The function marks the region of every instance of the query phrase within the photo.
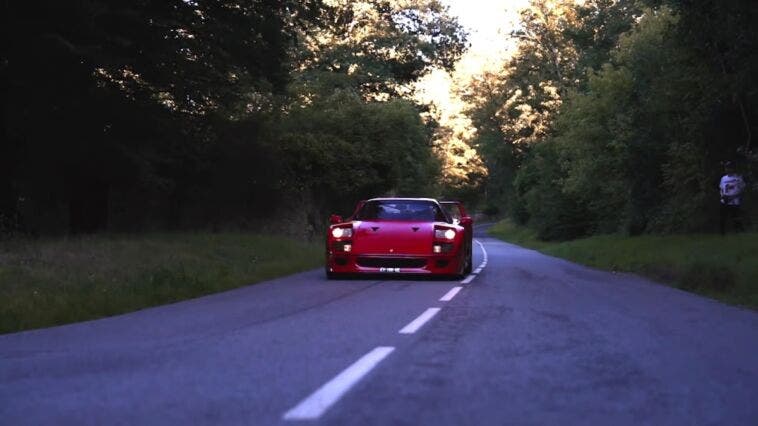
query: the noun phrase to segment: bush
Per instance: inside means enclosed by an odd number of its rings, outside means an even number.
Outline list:
[[[690,290],[698,290],[724,292],[734,287],[735,283],[734,273],[727,267],[722,265],[717,265],[699,261],[688,265],[679,279],[678,284],[679,288]]]

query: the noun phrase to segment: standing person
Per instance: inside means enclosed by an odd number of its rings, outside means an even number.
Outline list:
[[[720,231],[722,235],[725,234],[727,220],[732,220],[735,231],[742,231],[743,229],[741,218],[742,193],[745,187],[745,183],[742,177],[736,173],[734,164],[728,161],[724,164],[725,170],[725,175],[721,178],[719,187],[721,196],[720,219]]]

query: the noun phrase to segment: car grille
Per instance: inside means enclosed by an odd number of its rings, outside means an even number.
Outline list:
[[[357,264],[362,267],[372,267],[379,268],[383,267],[394,268],[421,268],[427,265],[427,260],[423,258],[404,258],[382,257],[359,257],[357,260]]]

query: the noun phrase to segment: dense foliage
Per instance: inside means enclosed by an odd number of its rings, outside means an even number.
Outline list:
[[[509,36],[518,41],[518,51],[500,72],[484,74],[460,90],[469,106],[467,117],[457,116],[456,126],[436,126],[435,111],[409,100],[413,84],[434,68],[451,69],[465,48],[465,33],[438,0],[152,0],[122,1],[89,0],[67,4],[55,2],[3,2],[2,17],[6,38],[0,62],[3,114],[0,150],[0,233],[17,230],[37,234],[115,230],[257,226],[273,217],[318,229],[328,209],[345,214],[356,199],[379,194],[430,195],[446,194],[471,201],[480,196],[488,212],[505,211],[519,223],[531,225],[543,239],[563,239],[598,233],[670,232],[712,229],[718,213],[717,183],[725,160],[735,160],[753,189],[758,158],[752,145],[758,119],[758,3],[748,0],[703,1],[677,0],[535,0],[521,13],[521,26]],[[754,195],[748,194],[748,211],[756,212]],[[486,169],[468,144],[476,146]]]
[[[751,143],[758,119],[758,4],[748,0],[712,1],[667,1],[591,0],[578,4],[569,0],[535,0],[522,14],[522,29],[512,35],[520,38],[519,51],[501,74],[489,76],[473,86],[470,113],[479,133],[478,145],[489,167],[488,203],[504,207],[517,222],[531,225],[543,239],[565,239],[596,233],[676,232],[714,229],[718,212],[718,179],[723,174],[722,161],[737,161],[738,168],[749,182],[755,182],[756,157]]]
[[[403,86],[422,76],[430,66],[451,66],[464,48],[464,35],[456,22],[436,0],[225,0],[151,0],[121,1],[89,0],[74,2],[3,2],[2,13],[6,42],[2,53],[3,141],[0,151],[0,233],[16,230],[38,234],[116,230],[249,226],[295,211],[319,226],[326,206],[343,206],[365,196],[388,192],[419,193],[433,186],[438,166],[431,149],[429,130],[419,117],[421,107],[401,99]]]

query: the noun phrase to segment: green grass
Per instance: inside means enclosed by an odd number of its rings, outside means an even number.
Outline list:
[[[96,236],[50,240],[22,240],[2,241],[0,252],[0,333],[50,326],[113,315],[217,292],[316,267],[323,263],[323,246],[316,244],[302,243],[278,237],[233,233],[218,234],[202,233],[176,233],[141,236]]]
[[[753,232],[723,236],[715,234],[659,235],[650,235],[631,237],[616,235],[604,235],[563,242],[546,242],[537,240],[534,233],[523,227],[517,226],[506,220],[498,223],[490,231],[491,235],[516,244],[535,249],[547,254],[601,269],[638,273],[659,281],[730,303],[758,308],[758,233]]]

